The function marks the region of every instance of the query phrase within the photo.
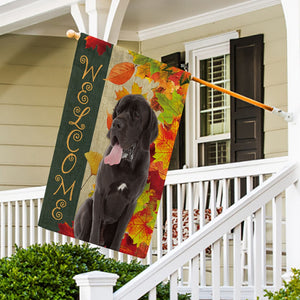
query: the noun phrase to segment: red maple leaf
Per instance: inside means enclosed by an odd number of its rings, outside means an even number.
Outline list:
[[[67,222],[63,223],[59,223],[59,225],[58,223],[59,229],[58,233],[66,235],[74,238],[74,221],[72,221],[72,228]]]
[[[142,258],[144,258],[146,257],[149,246],[146,243],[142,242],[138,248],[136,244],[133,244],[133,240],[132,239],[128,234],[129,233],[125,233],[119,251],[123,253],[135,256]]]
[[[178,85],[180,84],[180,80],[182,75],[184,71],[182,70],[176,69],[178,70],[174,69],[178,72],[176,72],[173,74],[169,76],[169,80],[171,80],[176,84],[174,85]]]
[[[84,39],[86,39],[86,48],[92,48],[93,50],[97,48],[97,51],[100,57],[105,51],[106,51],[106,49],[107,45],[110,49],[112,46],[112,44],[106,42],[99,39],[95,38],[91,36],[88,36]]]

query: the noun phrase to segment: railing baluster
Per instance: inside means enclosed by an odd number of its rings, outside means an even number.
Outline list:
[[[177,288],[177,271],[172,274],[171,273],[170,280],[170,300],[176,300],[178,299]]]
[[[191,262],[191,267],[192,279],[190,280],[191,292],[191,300],[199,300],[199,255],[198,255],[192,259]]]
[[[51,232],[52,231],[46,230],[45,229],[46,243],[50,243],[51,241],[51,234],[50,236]]]
[[[199,223],[200,221],[200,229],[203,228],[203,227],[205,223],[205,205],[206,199],[204,183],[202,180],[200,183],[199,181],[199,204],[200,218]],[[206,255],[205,250],[202,250],[200,253],[200,282],[201,286],[205,286],[206,284]]]
[[[234,290],[233,299],[236,300],[240,300],[241,298],[241,287],[242,277],[241,270],[242,272],[241,263],[241,225],[239,225],[235,227],[233,235],[233,281],[234,279],[233,286],[233,292]]]
[[[148,299],[151,300],[156,300],[157,299],[156,296],[156,287],[155,287],[149,291]]]
[[[166,196],[167,214],[167,250],[169,253],[172,249],[172,187],[171,185],[167,185],[166,190]]]
[[[156,221],[157,227],[157,259],[160,259],[162,256],[162,217],[163,211],[162,213],[163,207],[163,205],[160,205],[158,210],[157,219],[157,223]]]
[[[193,202],[192,188],[192,184],[190,181],[187,185],[187,199],[188,205],[189,223],[189,236],[191,236],[194,232],[194,219]]]
[[[15,244],[18,246],[20,246],[20,210],[19,201],[16,201],[15,204]]]
[[[210,200],[211,216],[212,221],[215,218],[216,214],[216,187],[215,182],[216,181],[212,180],[210,182]]]
[[[219,300],[221,296],[220,293],[220,247],[220,242],[219,240],[212,244],[212,285],[213,299],[215,300]]]
[[[12,221],[13,217],[12,212],[12,202],[10,201],[6,204],[8,205],[7,210],[8,223],[7,226],[7,256],[11,256],[13,248],[12,241]]]
[[[260,254],[262,255],[261,262],[261,279],[263,288],[265,285],[266,287],[266,207],[264,204],[261,209],[261,249],[262,253]],[[264,181],[264,175],[259,175],[259,185],[261,185]]]
[[[1,227],[1,252],[0,254],[1,258],[5,257],[5,250],[6,242],[5,244],[6,239],[5,234],[5,207],[4,202],[1,202],[1,207],[0,205],[1,213],[1,221],[0,225]]]
[[[32,199],[30,199],[30,245],[33,245],[35,242],[35,215],[34,204],[34,200]]]
[[[181,244],[182,240],[182,229],[181,231],[182,225],[182,209],[183,211],[182,204],[182,192],[181,185],[179,184],[177,184],[177,206],[178,224],[177,230],[178,238],[178,245]],[[182,267],[178,270],[179,284],[181,287],[183,283],[183,267]]]
[[[38,227],[38,244],[42,244],[43,242],[43,230],[39,225]],[[38,212],[38,216],[40,216],[41,209],[42,205],[42,199],[40,198],[38,198],[38,209],[37,207]]]
[[[146,258],[146,262],[148,265],[152,264],[152,257],[153,253],[152,249],[153,245],[152,246],[153,242],[153,239],[151,239],[151,240],[148,251]],[[118,253],[118,260],[122,262],[123,262],[123,253],[119,252]]]
[[[246,230],[247,238],[247,252],[248,272],[248,283],[249,285],[253,285],[254,281],[253,268],[254,268],[253,257],[253,222],[252,215],[247,218],[247,223],[246,221],[247,226]],[[246,181],[246,185],[247,195],[253,188],[253,183],[252,179],[254,179],[250,176],[247,176]]]
[[[262,298],[263,296],[262,273],[261,267],[262,265],[262,213],[262,209],[260,209],[255,213],[255,217],[254,242],[254,299],[258,298],[256,297]]]
[[[23,200],[22,203],[22,246],[23,248],[27,248],[27,216],[27,207],[26,200]]]
[[[228,233],[226,233],[223,237],[223,265],[224,263],[223,270],[223,275],[224,279],[223,282],[224,286],[229,286],[229,240]],[[222,205],[224,211],[226,211],[228,207],[228,182],[226,179],[222,179],[222,200],[221,207]]]
[[[282,264],[282,196],[280,193],[277,197],[272,200],[273,220],[273,227],[272,225],[273,231],[273,281],[275,290],[278,290],[281,286]]]

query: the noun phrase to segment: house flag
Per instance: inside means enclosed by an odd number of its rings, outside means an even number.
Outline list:
[[[165,180],[191,77],[190,73],[82,33],[78,42],[73,64],[62,117],[55,148],[39,222],[41,227],[88,242],[142,258],[146,256],[150,244]]]

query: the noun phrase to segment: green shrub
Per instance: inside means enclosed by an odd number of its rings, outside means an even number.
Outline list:
[[[70,300],[78,299],[79,291],[73,277],[78,274],[96,270],[118,274],[119,278],[116,285],[115,291],[148,267],[134,261],[130,263],[121,263],[111,259],[107,259],[98,252],[97,248],[92,248],[85,244],[81,246],[69,244],[60,245],[54,244],[34,245],[26,249],[16,247],[16,253],[10,257],[0,259],[0,299],[11,300],[17,299],[44,300],[52,299],[57,300],[72,299]],[[158,299],[169,299],[168,289],[168,285],[160,284],[157,289],[158,293]],[[179,295],[180,300],[189,299],[188,295]],[[146,295],[141,299],[147,299]]]
[[[292,300],[300,300],[300,270],[294,269],[292,269],[293,275],[291,279],[288,283],[284,280],[284,287],[282,288],[278,291],[274,292],[266,291],[266,294],[263,296],[267,296],[269,300],[279,300],[283,299]]]

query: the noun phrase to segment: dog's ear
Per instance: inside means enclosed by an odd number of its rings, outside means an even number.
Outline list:
[[[116,111],[118,106],[120,102],[120,99],[116,105],[115,105],[112,115],[112,120],[114,120],[116,118],[117,114],[117,112]],[[110,128],[107,134],[107,138],[111,139],[110,138],[110,136],[111,130]]]
[[[143,134],[142,139],[142,146],[144,150],[149,150],[149,148],[151,144],[156,138],[158,135],[158,123],[157,118],[153,110],[150,107],[150,114],[149,121],[148,123],[146,132]]]

